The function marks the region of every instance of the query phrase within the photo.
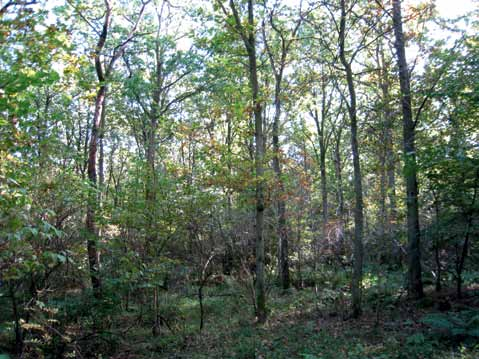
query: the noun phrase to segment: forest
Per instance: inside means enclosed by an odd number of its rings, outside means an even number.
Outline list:
[[[414,359],[479,359],[479,5],[474,0],[0,0],[0,359],[27,358],[193,358]]]

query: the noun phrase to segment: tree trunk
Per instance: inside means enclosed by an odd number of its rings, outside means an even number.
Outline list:
[[[364,224],[363,211],[362,178],[360,164],[358,139],[357,118],[356,95],[351,64],[346,58],[345,52],[346,20],[346,11],[345,0],[341,0],[340,4],[341,6],[340,33],[340,60],[346,72],[346,78],[348,86],[349,96],[348,113],[349,113],[351,136],[351,147],[353,159],[354,186],[355,198],[354,221],[355,227],[354,231],[353,252],[354,257],[352,285],[352,313],[353,317],[358,317],[361,313],[361,289],[363,265],[363,230]]]
[[[314,111],[313,116],[316,126],[318,138],[319,146],[319,155],[320,177],[321,194],[322,202],[322,237],[325,245],[328,244],[327,233],[327,227],[329,215],[328,214],[328,198],[327,187],[326,164],[326,154],[327,148],[324,124],[326,119],[325,108],[325,86],[323,86],[322,91],[321,117],[320,119],[317,110]]]
[[[387,191],[387,176],[386,163],[384,149],[385,148],[381,148],[379,156],[380,168],[380,188],[379,211],[379,232],[378,236],[379,244],[378,248],[379,252],[380,259],[381,263],[386,253],[385,247],[386,241],[386,235],[387,213],[386,203]]]
[[[382,95],[384,122],[384,162],[386,181],[386,193],[390,204],[385,208],[386,216],[386,231],[390,245],[390,256],[394,262],[400,264],[400,249],[395,240],[395,224],[397,216],[396,202],[396,198],[395,157],[393,142],[393,131],[394,115],[391,106],[391,96],[390,91],[391,81],[389,73],[390,69],[389,65],[386,60],[382,41],[378,49],[378,62],[381,69],[380,84]]]
[[[255,217],[256,227],[255,259],[256,281],[255,285],[256,303],[256,312],[258,323],[265,323],[267,314],[266,311],[266,300],[264,270],[264,240],[263,236],[264,216],[265,203],[264,202],[264,170],[263,166],[265,145],[264,147],[264,141],[262,111],[262,105],[259,96],[259,86],[257,70],[256,46],[254,16],[254,7],[253,0],[248,0],[247,4],[248,10],[247,26],[245,29],[235,4],[234,0],[230,0],[229,4],[235,20],[235,27],[243,41],[248,55],[248,61],[249,79],[252,96],[253,114],[254,112],[255,143],[254,162],[255,166],[256,188],[255,201],[256,199],[256,213]]]
[[[336,211],[338,219],[338,241],[339,253],[343,254],[345,249],[344,246],[344,199],[342,179],[342,165],[340,148],[341,142],[342,126],[336,132],[335,144],[333,156],[334,156],[334,163],[336,183],[336,192],[337,202],[338,206]]]
[[[316,126],[319,145],[319,156],[320,178],[322,205],[322,237],[325,244],[328,244],[327,235],[327,226],[329,218],[328,207],[327,179],[326,170],[326,155],[328,144],[328,136],[325,132],[325,123],[327,114],[326,93],[326,85],[324,77],[322,75],[321,82],[321,117],[319,117],[317,109],[314,110],[313,116]]]
[[[233,236],[234,234],[231,228],[233,222],[232,203],[233,200],[232,195],[232,189],[226,189],[227,205],[226,217],[227,223],[228,228],[227,233],[225,240],[225,249],[223,263],[223,274],[230,275],[233,269],[234,261],[234,243]],[[227,118],[227,132],[226,141],[227,153],[228,155],[227,160],[228,176],[231,177],[232,173],[232,165],[231,161],[232,157],[232,115],[228,113]]]
[[[393,0],[393,21],[395,37],[395,45],[397,53],[397,59],[399,70],[400,89],[402,100],[403,126],[404,164],[404,172],[407,196],[406,200],[407,206],[407,224],[408,246],[408,293],[411,298],[420,298],[424,295],[423,291],[421,265],[420,232],[418,205],[418,196],[417,173],[415,141],[415,124],[413,118],[411,103],[410,82],[409,72],[405,52],[405,43],[402,25],[401,6],[400,0]]]
[[[289,263],[288,256],[288,229],[286,215],[286,206],[284,198],[284,186],[282,178],[282,173],[280,161],[280,154],[279,133],[281,110],[281,101],[280,97],[282,77],[282,69],[275,77],[276,84],[275,87],[275,110],[272,133],[273,151],[273,167],[277,182],[277,199],[278,221],[279,248],[278,251],[278,274],[280,283],[283,289],[288,289],[290,286]]]
[[[274,53],[269,45],[264,23],[263,28],[264,46],[269,58],[275,81],[274,102],[275,111],[274,113],[272,134],[273,150],[273,169],[275,173],[277,185],[277,191],[276,198],[278,214],[278,235],[279,239],[278,248],[278,271],[279,281],[283,289],[288,289],[290,286],[289,261],[288,254],[289,228],[286,216],[286,204],[283,179],[282,180],[281,159],[281,153],[279,140],[280,130],[280,120],[282,109],[282,103],[281,99],[283,76],[289,50],[294,37],[299,28],[301,21],[297,23],[291,34],[292,38],[288,40],[282,30],[274,24],[274,17],[272,12],[269,14],[271,27],[281,39],[279,59],[275,60]]]
[[[436,292],[440,292],[442,288],[441,281],[442,273],[442,269],[440,259],[440,250],[439,246],[441,241],[440,226],[440,214],[439,199],[437,195],[432,191],[434,198],[435,213],[435,217],[436,233],[434,233],[434,253],[436,269],[436,275],[435,288]]]
[[[106,80],[101,59],[101,54],[105,45],[108,34],[108,29],[110,24],[111,8],[109,3],[105,0],[106,10],[103,25],[95,50],[94,62],[99,88],[96,95],[94,113],[91,126],[90,142],[88,149],[87,176],[92,188],[90,192],[87,205],[86,224],[88,260],[92,287],[95,298],[101,298],[101,280],[99,274],[100,259],[97,247],[98,234],[95,222],[96,211],[98,204],[98,198],[96,193],[97,187],[97,175],[96,171],[97,161],[97,149],[99,136],[102,128],[102,121],[104,108],[104,104],[107,90]]]
[[[95,223],[95,218],[98,202],[98,198],[96,193],[97,181],[96,164],[97,154],[98,136],[101,129],[101,113],[103,110],[103,106],[106,93],[106,85],[101,85],[98,91],[95,102],[95,107],[92,125],[89,148],[88,163],[87,171],[88,175],[88,179],[92,188],[90,192],[87,208],[86,222],[87,240],[87,247],[90,276],[94,295],[97,299],[101,297],[101,280],[99,274],[99,268],[100,262],[97,247],[98,232]]]
[[[259,85],[257,73],[256,44],[254,29],[254,19],[253,0],[248,0],[248,28],[247,46],[249,65],[250,84],[252,92],[252,96],[255,128],[255,158],[256,180],[256,277],[256,292],[257,312],[258,322],[263,324],[266,320],[266,300],[264,270],[264,242],[263,233],[264,211],[265,206],[264,201],[264,170],[263,166],[264,156],[264,143],[263,130],[262,107],[259,97]]]

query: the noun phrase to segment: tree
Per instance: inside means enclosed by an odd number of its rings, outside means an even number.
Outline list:
[[[244,25],[234,0],[230,0],[229,3],[231,14],[227,11],[222,2],[218,2],[226,16],[228,16],[228,20],[232,20],[233,27],[243,41],[248,57],[248,67],[251,93],[252,109],[254,115],[255,141],[255,152],[254,157],[256,185],[256,216],[255,221],[256,227],[255,260],[256,282],[255,286],[256,294],[256,306],[258,322],[263,324],[266,320],[266,299],[264,269],[264,240],[263,236],[264,216],[265,203],[264,198],[264,188],[265,184],[264,177],[264,143],[262,109],[262,103],[259,92],[260,90],[258,77],[254,12],[254,4],[253,0],[248,0],[247,5],[247,25]]]
[[[351,63],[354,58],[354,56],[347,60],[346,53],[346,26],[347,16],[352,10],[352,5],[347,12],[346,7],[345,0],[340,0],[340,10],[341,14],[339,24],[339,57],[346,73],[346,77],[349,95],[349,101],[346,102],[350,121],[351,141],[351,147],[353,159],[355,200],[354,219],[355,227],[353,247],[354,258],[352,286],[352,293],[353,301],[352,306],[353,316],[358,317],[361,313],[361,288],[363,264],[363,230],[364,224],[363,209],[362,179],[359,155],[356,94]]]
[[[281,148],[279,139],[280,133],[284,91],[284,72],[289,60],[291,48],[301,24],[301,18],[297,20],[292,29],[284,29],[281,25],[276,23],[275,18],[281,9],[272,8],[269,12],[268,19],[274,38],[270,40],[266,33],[266,24],[264,19],[262,25],[264,43],[274,78],[274,110],[272,131],[273,153],[273,169],[275,173],[277,184],[277,188],[278,234],[279,239],[278,246],[278,277],[283,289],[288,289],[290,285],[289,263],[288,256],[288,238],[289,228],[286,215],[285,190],[282,176],[281,155]],[[279,46],[279,50],[275,49]]]
[[[143,2],[137,17],[126,36],[120,43],[113,48],[111,56],[106,63],[103,61],[104,51],[110,28],[113,8],[109,0],[104,0],[105,12],[103,16],[103,24],[100,31],[88,23],[99,36],[95,48],[93,57],[98,84],[94,109],[88,154],[88,164],[87,171],[92,190],[88,201],[86,219],[87,245],[88,259],[90,270],[91,282],[95,297],[100,298],[101,294],[101,281],[99,272],[100,266],[100,259],[97,246],[98,232],[95,223],[96,211],[98,206],[96,188],[97,190],[97,155],[98,143],[103,131],[106,113],[105,98],[106,98],[108,82],[113,72],[115,63],[122,56],[138,30],[138,26],[141,21],[146,6],[149,2]],[[84,15],[79,15],[84,19]],[[100,177],[104,176],[101,172]]]
[[[412,108],[409,70],[406,58],[405,45],[405,41],[403,31],[401,9],[401,0],[393,0],[393,19],[395,39],[395,44],[399,74],[401,97],[403,120],[404,174],[406,185],[407,221],[408,251],[408,293],[413,298],[420,298],[424,295],[422,283],[420,233],[418,203],[417,166],[416,159],[415,130],[415,122],[413,118]]]

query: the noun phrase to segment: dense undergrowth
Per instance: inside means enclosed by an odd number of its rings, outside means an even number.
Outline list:
[[[46,358],[74,357],[79,358],[303,358],[311,359],[368,358],[374,359],[427,358],[477,358],[479,354],[479,291],[470,282],[464,297],[459,301],[448,289],[436,294],[430,289],[425,299],[415,302],[408,301],[402,287],[404,278],[399,272],[367,273],[364,282],[364,312],[360,319],[349,318],[349,287],[346,273],[325,270],[316,278],[317,286],[282,291],[271,285],[269,292],[269,319],[264,326],[256,325],[248,289],[230,277],[225,277],[222,283],[207,286],[203,295],[204,327],[200,331],[200,308],[195,285],[161,292],[159,298],[160,332],[153,336],[152,329],[155,321],[153,309],[144,292],[138,289],[129,300],[128,306],[113,285],[101,301],[94,300],[90,293],[72,293],[43,304],[43,315],[35,314],[36,321],[32,320],[26,342],[25,357]],[[1,351],[10,351],[14,341],[11,328],[3,327],[0,335]]]

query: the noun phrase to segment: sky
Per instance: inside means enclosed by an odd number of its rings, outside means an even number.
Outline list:
[[[448,19],[453,19],[475,10],[479,11],[479,0],[435,0],[437,10],[440,17]],[[53,24],[56,20],[55,16],[51,10],[56,6],[64,4],[64,0],[45,0],[40,2],[50,13],[49,19]],[[445,33],[440,29],[437,26],[431,25],[432,37],[439,39],[448,37],[450,38],[448,42],[452,42],[455,37],[460,35],[456,35],[449,33]],[[185,51],[191,46],[191,40],[185,37],[178,41],[177,49]],[[408,5],[417,5],[425,0],[403,0],[403,8]],[[282,0],[286,3],[293,6],[297,5],[298,7],[301,0]],[[175,0],[174,3],[191,4],[198,0]],[[467,25],[462,21],[455,25],[461,28],[467,28]],[[415,49],[410,49],[409,54],[411,57],[416,52]]]
[[[453,18],[460,16],[469,11],[479,8],[479,2],[472,0],[436,0],[436,5],[439,12],[442,17]],[[414,1],[417,2],[417,0]]]

